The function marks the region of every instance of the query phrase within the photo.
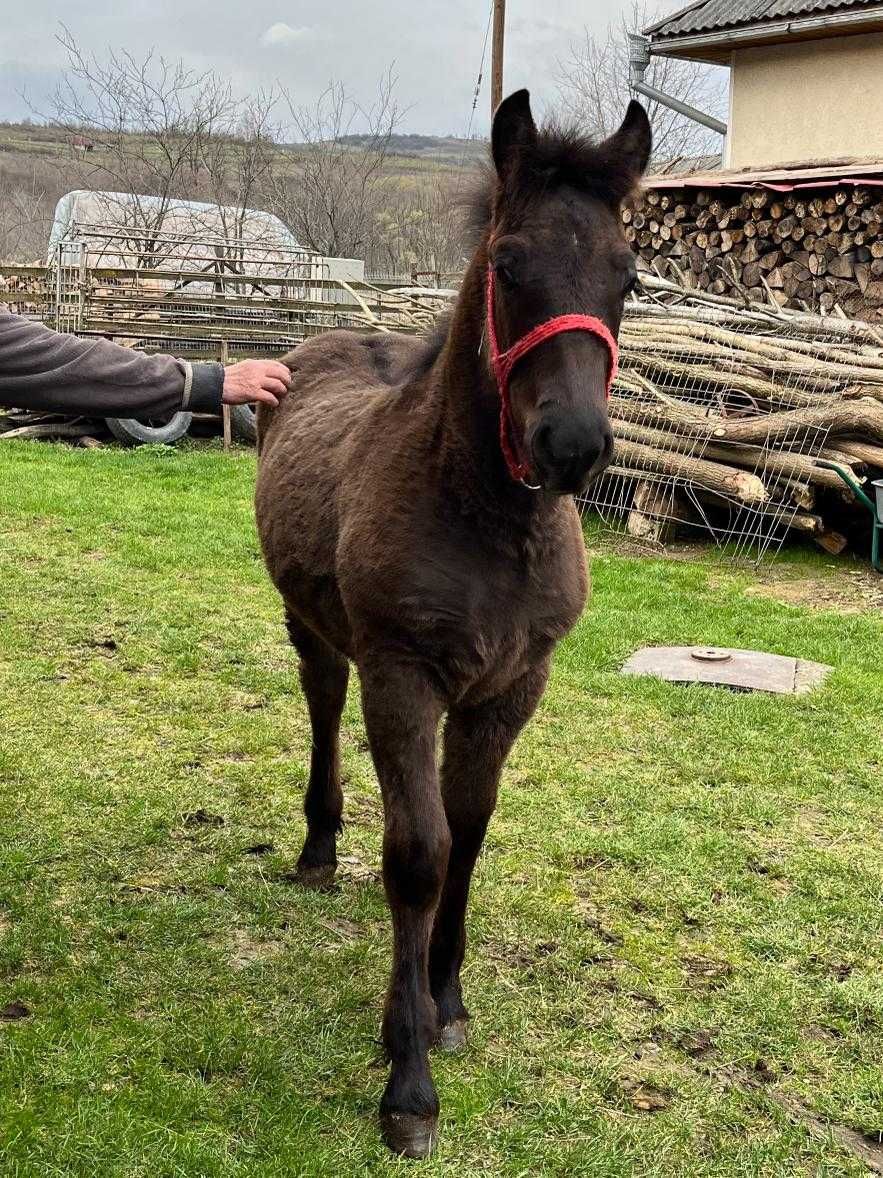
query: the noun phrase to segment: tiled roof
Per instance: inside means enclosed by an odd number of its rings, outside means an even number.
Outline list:
[[[879,0],[699,0],[687,7],[647,28],[645,32],[659,38],[690,35],[738,28],[743,26],[819,15],[847,13],[851,10],[858,12],[879,6]]]

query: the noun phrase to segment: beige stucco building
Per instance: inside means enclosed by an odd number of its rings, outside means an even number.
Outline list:
[[[701,0],[645,30],[651,53],[730,66],[730,94],[728,129],[724,151],[725,169],[759,168],[802,161],[822,162],[835,159],[883,159],[883,4],[872,0]]]

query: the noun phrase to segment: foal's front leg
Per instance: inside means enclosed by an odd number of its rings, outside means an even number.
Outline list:
[[[436,1133],[439,1104],[429,1067],[428,1051],[437,1034],[437,1016],[428,981],[428,950],[433,921],[447,867],[450,837],[440,793],[436,761],[436,733],[442,709],[440,701],[419,671],[387,665],[360,668],[365,722],[384,801],[385,825],[383,853],[383,878],[392,916],[394,939],[393,964],[383,1023],[383,1038],[392,1068],[381,1104],[381,1123],[386,1143],[396,1152],[409,1157],[426,1157],[431,1153]]]
[[[514,741],[535,710],[548,680],[548,661],[544,661],[516,681],[506,692],[471,708],[458,707],[450,709],[445,728],[442,779],[443,800],[452,840],[447,875],[435,919],[430,951],[430,989],[437,1006],[440,1048],[456,1050],[465,1044],[468,1013],[463,1003],[460,976],[466,945],[465,920],[471,877],[496,801],[500,772]]]

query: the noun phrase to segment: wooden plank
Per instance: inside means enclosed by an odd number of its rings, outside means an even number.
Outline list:
[[[222,406],[223,442],[225,451],[229,451],[232,443],[232,433],[231,410],[229,405],[225,403]],[[219,349],[219,359],[222,365],[226,367],[229,362],[229,346],[227,340],[222,340]]]

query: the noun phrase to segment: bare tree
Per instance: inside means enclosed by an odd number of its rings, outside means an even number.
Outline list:
[[[300,243],[326,256],[364,257],[370,245],[376,214],[384,205],[388,183],[385,171],[391,138],[403,117],[394,97],[395,80],[390,72],[381,79],[375,104],[367,110],[350,97],[342,84],[332,83],[311,108],[297,107],[286,94],[294,132],[300,142],[293,146],[289,156],[290,166],[277,168],[272,181],[270,199],[273,212],[289,225]]]
[[[53,124],[65,128],[72,144],[90,144],[66,169],[65,181],[75,169],[78,185],[94,192],[83,208],[113,228],[113,236],[103,243],[88,233],[90,255],[126,258],[126,264],[149,270],[164,266],[180,248],[175,240],[188,231],[208,247],[224,270],[237,263],[251,232],[251,210],[274,212],[289,228],[299,243],[323,256],[363,257],[371,269],[404,274],[417,271],[442,274],[461,269],[460,237],[452,183],[443,175],[403,182],[390,163],[391,142],[403,116],[395,97],[395,81],[390,71],[381,78],[374,104],[366,109],[349,96],[343,84],[332,83],[311,108],[298,107],[286,91],[272,90],[239,100],[224,79],[147,53],[142,59],[122,50],[100,58],[83,53],[67,28],[58,37],[68,56],[68,74],[53,98]],[[278,111],[287,112],[289,146],[283,146]],[[204,213],[188,205],[193,199],[207,204]]]
[[[621,122],[625,96],[629,88],[628,33],[639,31],[654,21],[654,10],[642,0],[635,0],[619,23],[610,25],[604,37],[597,37],[586,30],[583,39],[572,46],[569,57],[558,65],[559,110],[600,138],[612,134]],[[725,103],[723,87],[714,71],[700,63],[654,56],[646,75],[647,82],[662,91],[710,113],[718,113]],[[721,150],[721,138],[715,133],[656,102],[646,103],[653,130],[655,160],[659,162],[715,152]]]
[[[92,203],[118,231],[111,252],[135,256],[139,268],[161,267],[176,247],[162,238],[164,228],[180,233],[182,201],[196,198],[209,204],[202,226],[194,209],[185,214],[195,230],[242,241],[251,208],[276,212],[301,244],[324,255],[365,257],[371,250],[378,218],[395,186],[385,170],[391,140],[401,118],[391,72],[382,77],[374,104],[367,110],[350,98],[342,84],[332,83],[312,108],[298,107],[285,91],[270,90],[239,100],[226,80],[211,72],[201,73],[149,53],[140,59],[123,50],[101,57],[85,54],[65,27],[58,38],[68,57],[67,76],[53,97],[53,123],[64,128],[74,141],[87,135],[91,150],[79,161],[86,186],[99,194]],[[276,110],[287,106],[290,134],[300,142],[282,150]]]
[[[14,262],[39,263],[45,260],[46,249],[52,212],[45,189],[41,184],[35,168],[28,180],[8,180],[0,176],[0,262],[9,263]]]
[[[429,277],[444,282],[452,275],[461,273],[466,263],[463,247],[462,219],[457,194],[457,177],[449,173],[440,173],[410,188],[399,186],[388,190],[386,203],[376,212],[368,260],[373,272],[397,276]]]
[[[81,52],[69,30],[63,27],[58,39],[68,56],[68,73],[55,93],[52,106],[53,122],[74,135],[85,128],[94,147],[88,158],[86,177],[91,188],[125,195],[125,200],[108,196],[105,216],[130,230],[128,246],[139,255],[139,264],[145,267],[161,265],[167,253],[158,237],[169,212],[191,184],[198,183],[208,140],[229,135],[241,110],[228,82],[210,72],[200,73],[148,53],[141,60],[126,51],[110,52],[104,60]]]
[[[197,150],[198,194],[211,205],[215,232],[219,225],[226,239],[239,242],[244,238],[251,211],[262,207],[272,186],[272,175],[280,154],[276,144],[278,129],[274,121],[279,95],[276,91],[261,91],[239,103],[227,126],[215,128],[212,134],[201,137]]]

